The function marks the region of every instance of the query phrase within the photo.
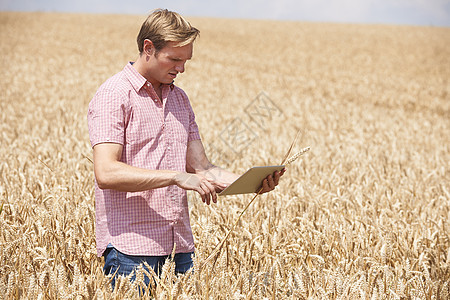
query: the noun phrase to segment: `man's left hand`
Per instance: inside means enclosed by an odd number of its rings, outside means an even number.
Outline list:
[[[285,168],[280,171],[276,171],[272,174],[266,177],[263,181],[262,186],[262,191],[259,193],[261,194],[269,192],[275,189],[276,186],[278,185],[280,177],[284,174],[286,169]]]

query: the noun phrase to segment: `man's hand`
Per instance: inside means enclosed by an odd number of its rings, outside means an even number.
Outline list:
[[[260,194],[266,193],[271,191],[274,190],[277,185],[278,185],[280,177],[284,174],[286,169],[282,169],[281,172],[277,171],[273,173],[273,174],[266,177],[263,181],[262,186],[262,190]]]
[[[218,185],[204,176],[199,174],[185,173],[179,173],[174,177],[175,183],[177,186],[186,190],[193,190],[199,193],[201,197],[203,202],[209,205],[211,200],[215,203],[217,202],[217,198],[216,189],[219,191],[222,187]]]
[[[218,193],[225,189],[229,185],[238,177],[237,175],[213,165],[208,159],[207,157],[201,140],[193,140],[188,143],[186,162],[186,172],[196,174],[204,177],[215,187],[215,191]]]
[[[197,173],[207,178],[214,185],[216,189],[216,193],[220,193],[221,192],[227,187],[235,180],[240,176],[222,169],[218,167],[214,166],[208,170],[202,171],[200,171]]]

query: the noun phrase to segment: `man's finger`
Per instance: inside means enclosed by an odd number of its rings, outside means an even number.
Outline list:
[[[222,189],[226,188],[228,185],[226,183],[220,182],[209,180],[208,180],[212,185],[218,187]]]
[[[277,171],[275,172],[274,173],[274,185],[277,186],[279,182],[280,176],[282,175],[280,175],[281,173]]]
[[[206,186],[208,190],[207,191],[208,194],[212,199],[215,204],[217,200],[217,198],[214,186],[208,181],[204,181],[204,185]]]
[[[268,182],[269,190],[273,190],[275,187],[274,180],[272,176],[273,175],[269,175],[267,178]]]
[[[217,196],[214,185],[209,182],[208,183],[209,187],[213,202],[216,203],[217,203]]]
[[[200,186],[203,192],[204,203],[205,202],[208,206],[210,203],[210,201],[208,195],[209,197],[207,190],[208,189],[204,186],[205,185],[201,183]]]
[[[206,204],[209,205],[210,205],[211,197],[211,193],[209,188],[207,184],[205,183],[207,182],[202,182],[201,185],[201,187],[205,193]]]
[[[205,193],[201,187],[196,187],[198,188],[194,189],[196,191],[200,194],[201,198],[203,203],[205,203]]]
[[[263,180],[262,188],[262,192],[260,193],[264,193],[269,191],[268,181],[267,178]]]

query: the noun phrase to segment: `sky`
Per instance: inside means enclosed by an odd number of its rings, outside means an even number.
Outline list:
[[[274,0],[229,0],[225,1],[203,0],[98,0],[0,0],[0,11],[33,11],[56,12],[95,13],[111,13],[145,15],[155,8],[167,8],[178,12],[187,17],[191,16],[237,18],[327,22],[383,24],[395,24],[450,27],[450,0]]]

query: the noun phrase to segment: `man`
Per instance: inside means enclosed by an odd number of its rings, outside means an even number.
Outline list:
[[[143,24],[137,39],[140,54],[135,62],[127,64],[123,70],[105,82],[99,89],[89,105],[88,120],[90,138],[93,149],[94,167],[96,182],[95,194],[96,200],[96,234],[98,255],[105,257],[105,273],[128,275],[145,260],[157,273],[175,245],[176,253],[174,257],[177,272],[184,273],[191,267],[194,244],[189,220],[186,190],[193,190],[199,193],[204,203],[217,202],[217,194],[236,179],[237,175],[212,165],[207,159],[200,137],[193,110],[185,93],[172,83],[179,73],[183,73],[185,64],[193,56],[193,43],[200,32],[177,13],[164,10],[155,10]],[[263,193],[273,190],[283,172],[277,172],[273,175],[263,181]]]

